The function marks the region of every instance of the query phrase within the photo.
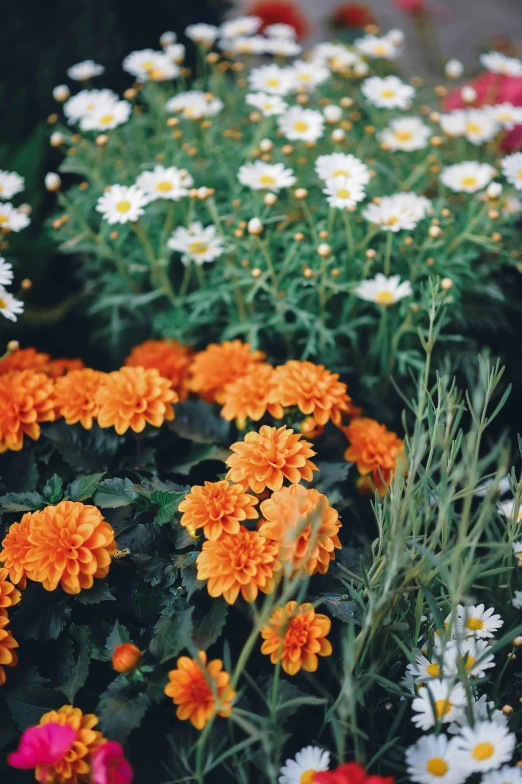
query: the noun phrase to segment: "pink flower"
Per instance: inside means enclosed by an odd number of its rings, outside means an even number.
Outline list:
[[[118,743],[113,741],[108,741],[99,748],[92,757],[91,768],[91,780],[92,784],[129,784],[133,778],[133,769],[126,759],[124,758],[122,746]]]
[[[30,769],[42,766],[39,781],[45,781],[47,774],[47,767],[56,763],[66,752],[74,742],[77,733],[69,726],[63,726],[57,723],[49,723],[45,725],[30,727],[24,731],[17,750],[8,755],[7,761],[10,766],[21,769]]]
[[[418,13],[424,10],[424,0],[393,0],[395,6],[404,12],[413,14]]]

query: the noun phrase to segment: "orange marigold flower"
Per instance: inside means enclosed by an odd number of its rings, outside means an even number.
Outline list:
[[[2,543],[2,549],[0,552],[0,561],[8,571],[11,581],[23,589],[26,583],[25,561],[26,555],[31,546],[28,538],[29,534],[32,517],[32,513],[28,512],[23,515],[21,522],[16,522],[11,525],[7,534]]]
[[[227,385],[222,394],[223,407],[221,411],[221,416],[229,421],[236,419],[239,427],[244,427],[248,418],[254,421],[260,420],[268,410],[269,414],[278,420],[283,417],[284,411],[280,403],[268,403],[272,381],[275,371],[273,367],[266,363],[260,363],[252,368],[248,374]]]
[[[230,469],[226,478],[245,487],[249,487],[256,493],[262,493],[266,487],[275,491],[281,488],[285,479],[292,483],[311,480],[313,470],[318,470],[314,464],[308,459],[316,454],[309,442],[300,440],[303,436],[284,426],[279,428],[263,425],[258,432],[252,431],[245,435],[244,441],[233,444],[230,448],[233,453],[226,462]]]
[[[68,358],[57,358],[50,361],[45,367],[45,371],[51,378],[58,378],[72,371],[84,369],[85,365],[81,359],[75,358],[72,359]]]
[[[93,729],[98,723],[98,717],[93,714],[83,714],[81,710],[71,705],[64,705],[59,710],[46,713],[40,718],[39,726],[54,723],[71,727],[76,734],[71,746],[59,760],[50,766],[37,766],[34,777],[39,781],[61,784],[76,784],[90,780],[89,775],[91,771],[91,758],[94,752],[107,740],[101,732]]]
[[[185,400],[189,393],[188,381],[193,352],[191,347],[182,344],[175,340],[147,340],[134,348],[124,362],[126,366],[141,366],[148,369],[153,368],[157,369],[162,377],[171,380],[172,388],[177,392],[180,401]]]
[[[344,457],[347,461],[355,462],[359,473],[363,475],[372,473],[376,485],[382,485],[379,469],[385,482],[389,482],[391,471],[396,470],[403,456],[404,442],[395,433],[388,430],[385,426],[370,418],[355,418],[343,431],[351,445],[346,449]]]
[[[55,590],[59,584],[67,594],[77,594],[83,589],[92,588],[94,578],[103,578],[108,574],[112,552],[116,549],[113,529],[104,519],[100,511],[94,506],[72,501],[63,501],[55,506],[49,506],[41,511],[33,513],[28,536],[30,546],[25,555],[24,567],[29,578],[34,581],[42,583],[44,588],[49,591]]]
[[[259,532],[268,539],[279,542],[281,561],[291,563],[293,574],[305,569],[311,576],[317,572],[323,574],[327,572],[331,561],[335,559],[335,549],[341,549],[338,533],[341,526],[337,511],[330,506],[327,497],[314,489],[308,489],[301,485],[294,485],[288,488],[283,488],[261,504],[261,513],[265,519],[259,526]]]
[[[67,424],[71,425],[80,422],[85,429],[92,429],[93,420],[97,417],[99,405],[96,401],[96,394],[107,374],[92,369],[71,370],[68,374],[57,379],[55,383],[55,395],[57,411],[59,415],[64,417]]]
[[[331,622],[327,615],[316,613],[312,604],[308,603],[298,605],[296,601],[289,601],[285,607],[277,607],[272,614],[268,624],[261,629],[261,635],[264,641],[261,648],[261,653],[269,655],[273,664],[280,662],[283,669],[288,675],[295,675],[302,669],[308,672],[315,672],[318,667],[318,656],[328,656],[332,654],[332,647],[329,641],[325,639],[331,628]]]
[[[37,352],[35,348],[28,348],[24,349],[18,349],[0,361],[0,375],[11,372],[29,369],[45,372],[45,369],[50,360],[49,354]]]
[[[197,353],[192,364],[190,386],[191,390],[207,401],[222,403],[225,386],[250,372],[254,365],[262,361],[266,355],[260,351],[251,351],[250,345],[239,340],[225,341],[220,344],[211,344],[203,351]]]
[[[323,426],[318,424],[313,417],[309,416],[302,421],[300,425],[300,430],[303,435],[309,438],[312,438],[321,436],[324,430]]]
[[[205,536],[211,540],[217,540],[223,533],[236,534],[240,531],[240,521],[258,518],[258,513],[254,506],[258,503],[258,499],[249,494],[245,493],[241,485],[232,485],[226,480],[214,482],[205,482],[204,486],[193,486],[191,491],[179,505],[179,510],[183,512],[180,522],[183,526],[190,526],[193,532],[203,527]]]
[[[127,431],[129,427],[135,432],[142,432],[147,423],[160,428],[164,421],[174,419],[173,403],[177,402],[178,396],[171,386],[170,380],[161,377],[157,369],[146,369],[138,365],[137,367],[124,367],[105,376],[105,380],[96,393],[96,402],[99,407],[98,416],[98,425],[103,428],[114,426],[117,433],[121,435]]]
[[[190,720],[196,729],[201,730],[214,714],[224,717],[230,716],[232,711],[232,703],[236,696],[236,692],[230,685],[230,674],[223,670],[223,662],[217,658],[207,663],[207,654],[203,651],[198,651],[198,660],[183,656],[177,659],[177,668],[168,672],[169,682],[164,689],[165,694],[172,698],[173,703],[177,706],[176,716],[181,720]],[[209,681],[214,685],[212,690]]]
[[[40,422],[55,420],[54,383],[47,375],[28,370],[8,373],[0,377],[0,453],[9,450],[18,451],[22,450],[24,433],[34,440],[38,439],[40,435]]]
[[[206,580],[209,594],[214,598],[222,595],[228,604],[234,604],[240,592],[247,603],[255,601],[259,590],[266,594],[270,594],[274,590],[277,574],[281,567],[278,557],[278,544],[268,540],[256,531],[251,531],[241,525],[237,534],[224,534],[216,541],[205,541],[196,562],[198,580]]]
[[[18,659],[14,649],[18,647],[18,643],[13,637],[10,631],[5,628],[9,624],[9,619],[6,614],[5,616],[0,616],[0,685],[4,684],[6,680],[6,674],[3,666],[16,666],[18,662]]]
[[[12,582],[8,581],[9,572],[9,568],[0,568],[0,615],[3,615],[6,608],[16,605],[20,601],[21,597],[20,591],[16,589]]]
[[[134,644],[130,642],[118,644],[114,649],[111,659],[112,665],[115,670],[120,673],[125,673],[135,669],[140,662],[142,654],[139,648]]]
[[[319,425],[325,425],[330,419],[336,424],[340,424],[342,413],[350,414],[352,409],[352,402],[347,392],[346,384],[339,381],[339,375],[326,370],[324,366],[307,361],[290,360],[286,364],[276,367],[272,386],[269,397],[269,402],[278,402],[284,407],[297,406],[303,414],[312,416]]]

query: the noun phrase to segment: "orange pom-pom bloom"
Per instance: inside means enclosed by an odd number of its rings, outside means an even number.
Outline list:
[[[13,637],[10,631],[5,628],[9,624],[9,619],[6,614],[5,616],[0,616],[0,686],[4,684],[6,680],[6,674],[3,666],[16,666],[18,659],[14,649],[18,647],[18,643]]]
[[[196,729],[201,730],[214,714],[224,717],[230,716],[232,711],[232,703],[236,696],[236,692],[230,685],[230,674],[223,670],[223,662],[217,658],[207,663],[207,654],[203,651],[199,651],[197,660],[184,656],[177,659],[177,669],[169,671],[169,683],[165,686],[164,691],[177,707],[176,715],[181,720],[190,720]]]
[[[261,648],[261,653],[269,655],[272,663],[281,662],[282,669],[289,675],[295,675],[302,669],[308,672],[315,672],[318,667],[318,656],[328,656],[332,654],[332,647],[326,636],[331,630],[331,620],[325,615],[316,613],[312,604],[308,603],[298,605],[296,601],[289,601],[285,607],[279,607],[275,609],[267,625],[261,629],[261,635],[264,641]]]
[[[0,375],[11,372],[29,369],[45,372],[50,359],[49,354],[37,352],[35,348],[27,348],[25,349],[18,349],[0,361]]]
[[[22,450],[24,433],[34,440],[40,437],[40,422],[55,420],[54,383],[45,373],[35,373],[31,369],[18,372],[9,373],[0,377],[0,453],[9,450],[18,451]]]
[[[67,594],[77,594],[83,589],[92,588],[94,578],[104,578],[108,573],[111,561],[111,553],[116,549],[113,529],[103,518],[100,511],[94,506],[72,501],[63,501],[55,506],[49,506],[33,515],[30,527],[29,538],[30,547],[26,554],[24,564],[27,575],[31,580],[42,583],[44,588],[49,591],[55,590],[59,584]]]
[[[331,561],[335,559],[335,549],[341,549],[338,533],[341,526],[337,511],[330,506],[327,497],[314,489],[308,489],[301,485],[294,485],[289,488],[283,488],[261,504],[261,513],[265,519],[259,526],[259,532],[267,538],[279,542],[281,561],[291,563],[293,575],[305,569],[311,576],[317,572],[323,574],[327,572]]]
[[[16,589],[12,582],[8,581],[9,571],[7,568],[0,568],[0,615],[4,614],[5,609],[18,604],[21,598],[21,594],[19,590]]]
[[[148,369],[153,368],[157,369],[162,377],[170,380],[173,389],[177,392],[180,401],[185,400],[188,395],[188,379],[193,353],[191,348],[182,344],[175,340],[147,340],[134,348],[124,362],[126,366],[141,366]]]
[[[82,782],[90,781],[89,775],[91,771],[91,759],[94,752],[107,740],[101,732],[93,729],[98,723],[98,718],[93,714],[83,714],[81,710],[71,705],[64,705],[59,710],[46,713],[40,718],[39,726],[51,723],[56,723],[62,726],[69,726],[75,731],[76,735],[71,746],[59,760],[50,766],[37,766],[34,777],[39,781],[60,784],[78,784]]]
[[[249,373],[253,366],[264,359],[264,353],[259,351],[250,351],[250,344],[236,340],[232,341],[225,341],[220,344],[210,344],[204,351],[197,353],[191,367],[190,389],[206,401],[222,403],[224,390],[226,385]]]
[[[352,402],[348,394],[346,385],[339,381],[339,376],[330,372],[322,365],[317,365],[308,361],[289,360],[286,364],[277,367],[269,397],[269,402],[278,402],[284,407],[297,406],[303,414],[312,416],[319,425],[325,425],[330,419],[336,424],[340,424],[342,413],[350,414]]]
[[[235,419],[239,427],[244,427],[248,418],[254,421],[260,420],[267,412],[276,419],[281,419],[284,414],[283,407],[277,402],[269,403],[271,385],[275,372],[273,367],[266,363],[260,363],[251,369],[248,374],[227,385],[222,394],[224,405],[221,411],[221,416],[229,421]]]
[[[7,534],[2,543],[2,549],[0,552],[0,561],[9,572],[9,576],[12,582],[24,588],[26,582],[25,561],[27,553],[31,546],[29,539],[30,526],[33,514],[29,512],[24,514],[20,523],[16,522],[11,525]]]
[[[115,670],[120,673],[126,673],[136,668],[140,661],[142,655],[140,649],[133,643],[128,642],[117,645],[114,649],[112,656],[112,665]]]
[[[67,373],[85,368],[85,364],[81,359],[75,358],[59,358],[51,360],[46,367],[45,371],[50,377],[55,378],[61,377]]]
[[[161,377],[158,370],[138,367],[123,367],[118,371],[107,374],[103,383],[96,393],[96,402],[99,407],[98,416],[98,424],[103,428],[114,426],[118,434],[124,434],[129,428],[138,433],[143,431],[147,423],[159,428],[165,420],[174,420],[173,403],[177,402],[178,396],[171,386],[170,380]]]
[[[239,532],[233,535],[223,534],[217,541],[205,541],[196,562],[198,580],[206,580],[209,594],[214,598],[222,595],[228,604],[235,604],[240,592],[247,603],[255,601],[259,591],[269,595],[274,589],[281,565],[278,559],[278,544],[267,539],[256,531],[251,531],[241,525]]]
[[[80,370],[72,370],[68,374],[57,379],[55,383],[55,395],[57,410],[60,416],[63,416],[67,424],[71,425],[80,422],[85,429],[92,429],[93,420],[97,417],[99,405],[96,401],[96,394],[107,374],[91,369],[82,369]]]
[[[370,418],[356,418],[343,430],[350,443],[344,454],[346,461],[355,462],[359,473],[363,475],[372,473],[376,484],[382,484],[379,474],[379,468],[385,482],[389,481],[391,471],[396,470],[397,466],[403,455],[404,443],[395,433],[388,430],[385,426]]]
[[[301,440],[302,436],[283,425],[279,428],[263,425],[258,432],[252,431],[245,435],[244,441],[233,444],[230,448],[233,453],[226,462],[230,469],[226,478],[245,487],[249,487],[256,493],[261,493],[267,488],[276,491],[281,488],[285,479],[292,483],[312,480],[313,470],[318,470],[310,458],[316,454],[309,442]]]
[[[258,518],[258,513],[254,506],[258,503],[258,499],[244,491],[241,485],[233,485],[226,480],[214,482],[205,482],[204,486],[193,486],[191,491],[179,505],[179,510],[183,512],[180,523],[195,532],[202,527],[206,537],[211,540],[217,540],[223,533],[236,534],[240,531],[240,521]]]

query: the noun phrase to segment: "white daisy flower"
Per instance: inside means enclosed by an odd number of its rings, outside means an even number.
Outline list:
[[[27,227],[30,223],[30,218],[24,213],[18,210],[9,202],[0,203],[0,230],[18,232]]]
[[[278,784],[312,784],[315,773],[326,771],[328,770],[330,761],[330,753],[318,747],[310,745],[302,749],[296,754],[295,759],[287,759],[283,767],[281,768],[278,780]]]
[[[259,93],[249,93],[246,97],[246,103],[254,107],[260,111],[262,115],[267,117],[272,116],[277,116],[283,114],[288,108],[288,104],[279,96],[261,92]]]
[[[148,199],[145,193],[135,185],[129,187],[116,184],[112,186],[97,200],[96,211],[102,213],[104,219],[111,225],[137,221],[140,216],[144,214],[144,207],[148,204]]]
[[[325,118],[328,123],[335,123],[339,122],[342,118],[343,114],[342,108],[335,104],[330,104],[323,107],[322,111]]]
[[[363,62],[361,58],[357,53],[343,45],[326,42],[314,46],[310,62],[323,66],[327,65],[332,71],[337,72],[351,70]]]
[[[321,112],[310,109],[305,109],[300,106],[294,106],[278,118],[278,125],[279,129],[289,141],[300,140],[307,142],[314,142],[321,138],[324,132],[324,117]]]
[[[518,590],[514,592],[514,597],[512,600],[512,606],[516,609],[522,609],[522,591]]]
[[[232,19],[221,24],[219,31],[222,38],[226,39],[230,38],[231,39],[243,36],[250,36],[256,33],[259,29],[262,21],[259,17],[253,16],[245,16]]]
[[[458,763],[459,754],[456,745],[456,739],[448,740],[447,736],[441,735],[429,735],[422,737],[412,746],[406,750],[406,761],[408,773],[410,780],[422,784],[434,784],[438,782],[445,784],[461,784],[470,773]]]
[[[492,638],[499,629],[503,626],[504,623],[499,614],[495,614],[494,608],[490,608],[486,610],[484,604],[480,604],[475,606],[469,606],[457,605],[456,612],[456,631],[457,635],[463,634],[468,637],[475,637],[481,639]]]
[[[353,155],[344,153],[333,153],[319,156],[315,163],[315,169],[319,178],[325,182],[329,181],[337,177],[351,178],[363,185],[369,184],[370,179],[369,169],[367,165]]]
[[[502,159],[502,173],[510,184],[514,185],[516,190],[522,190],[522,152],[517,152]]]
[[[400,47],[404,44],[405,38],[405,34],[401,29],[393,28],[387,33],[385,37],[393,42],[395,46]]]
[[[185,30],[185,35],[195,43],[205,46],[209,46],[213,44],[219,34],[219,30],[216,26],[204,23],[196,23],[188,26]]]
[[[483,695],[478,699],[471,703],[472,725],[484,721],[490,721],[497,725],[507,727],[508,723],[508,719],[501,711],[494,708],[494,701],[488,701],[486,695]],[[459,722],[464,726],[468,725],[467,715],[463,715],[460,720],[452,724],[448,728],[448,732],[453,735],[461,733],[461,728]]]
[[[105,69],[102,65],[95,63],[92,59],[88,59],[72,66],[67,71],[67,75],[72,79],[76,81],[85,81],[104,73]]]
[[[160,45],[165,48],[170,45],[175,44],[177,40],[177,34],[173,31],[166,31],[162,33],[159,39]]]
[[[466,694],[463,686],[459,683],[452,685],[447,681],[435,680],[420,688],[412,703],[412,709],[417,714],[412,717],[413,724],[423,730],[428,730],[439,722],[446,723],[454,721],[461,716],[466,704]]]
[[[244,54],[263,54],[268,52],[268,40],[259,34],[251,37],[244,36],[228,39],[222,39],[219,43],[220,48],[233,55]]]
[[[467,726],[462,728],[460,736],[455,739],[459,753],[459,760],[463,767],[470,772],[480,772],[492,770],[511,760],[517,737],[505,727],[490,721],[485,721],[476,724],[472,727]]]
[[[415,657],[415,663],[411,665],[416,684],[423,684],[434,679],[439,679],[448,674],[449,669],[446,665],[445,658],[445,652],[439,651],[434,651],[431,662],[424,654],[417,654]]]
[[[480,55],[480,62],[486,69],[494,73],[498,73],[507,76],[513,76],[518,77],[522,76],[522,61],[519,59],[507,56],[497,51],[492,51],[488,53]]]
[[[391,120],[389,126],[381,131],[378,135],[379,140],[384,144],[388,150],[414,151],[425,148],[431,135],[431,129],[423,123],[421,119],[416,117],[401,117]]]
[[[495,170],[489,163],[479,163],[475,161],[468,161],[445,167],[441,172],[440,179],[443,184],[455,192],[461,192],[474,193],[487,187],[487,186],[495,174]]]
[[[362,83],[361,90],[364,96],[370,104],[379,108],[396,108],[405,109],[409,108],[412,99],[415,93],[415,89],[411,86],[404,83],[397,76],[390,76],[383,78],[375,76],[367,79]]]
[[[462,76],[464,69],[463,64],[459,60],[455,59],[450,59],[445,65],[444,70],[446,77],[450,79],[458,79]]]
[[[501,127],[507,130],[511,130],[516,125],[522,125],[522,106],[514,106],[508,102],[496,105],[484,107],[484,111],[488,112],[496,121]]]
[[[173,233],[167,244],[169,248],[182,253],[182,262],[186,264],[193,260],[198,266],[206,262],[210,262],[222,255],[223,251],[223,242],[221,237],[217,236],[217,229],[213,224],[203,228],[202,222],[193,222],[188,229],[184,227],[178,227]]]
[[[146,194],[149,203],[158,199],[177,201],[183,197],[188,195],[189,189],[193,184],[193,178],[185,172],[182,176],[181,170],[175,167],[166,168],[161,165],[156,165],[153,171],[144,171],[138,177],[135,184],[139,188]]]
[[[217,115],[222,109],[225,104],[221,100],[201,91],[191,90],[192,91],[181,92],[166,102],[165,107],[168,112],[177,112],[181,113],[183,117],[188,119],[199,120],[205,117],[212,117]]]
[[[12,265],[0,256],[0,286],[4,287],[11,284],[13,280],[13,270]]]
[[[290,187],[295,184],[296,178],[292,170],[285,167],[284,163],[269,164],[259,160],[254,162],[245,164],[241,166],[238,172],[238,179],[241,184],[256,190],[268,190],[276,192],[282,188]]]
[[[355,48],[364,55],[371,58],[380,58],[390,60],[394,60],[399,56],[401,49],[388,36],[380,37],[368,34],[361,38],[354,40]]]
[[[365,191],[363,186],[360,182],[348,177],[336,177],[326,182],[326,188],[322,191],[327,197],[327,201],[330,207],[341,209],[347,209],[354,208],[356,204],[364,199],[365,195]]]
[[[448,642],[445,650],[446,660],[448,662],[450,670],[454,674],[458,672],[458,661],[462,660],[463,667],[469,677],[482,678],[486,675],[485,670],[495,666],[494,655],[489,653],[491,647],[485,640],[475,639],[471,637],[461,642],[453,641]]]
[[[68,119],[69,125],[77,122],[89,114],[97,111],[100,106],[111,102],[116,102],[119,100],[118,95],[109,89],[104,89],[100,90],[83,90],[70,98],[64,105],[64,114]]]
[[[166,57],[170,59],[173,63],[179,64],[183,62],[185,58],[186,50],[184,45],[179,43],[173,43],[165,46],[164,51]]]
[[[109,100],[105,102],[99,102],[95,109],[82,117],[80,120],[80,129],[85,130],[103,131],[113,129],[127,122],[131,113],[132,108],[130,103],[124,100],[118,101]]]
[[[24,190],[25,182],[24,178],[15,172],[11,172],[4,170],[0,170],[0,199],[10,199],[18,193]]]
[[[522,540],[518,542],[513,542],[513,552],[516,558],[520,561],[522,561]]]
[[[511,499],[502,503],[498,505],[498,512],[505,517],[509,519],[514,518],[518,522],[522,522],[522,504],[517,509],[515,506],[515,500]]]
[[[471,143],[475,145],[479,145],[493,139],[499,128],[499,124],[491,112],[481,109],[469,109],[465,110],[456,110],[440,117],[440,124],[443,131],[446,135],[454,137],[463,136]]]
[[[270,39],[287,40],[295,40],[296,36],[296,31],[294,27],[288,24],[280,23],[274,23],[265,27],[264,32]]]
[[[496,484],[496,494],[502,495],[510,490],[509,476],[503,476],[498,482],[491,478],[485,481],[478,486],[477,487],[473,494],[477,497],[484,497],[488,494],[490,487],[494,484]],[[501,185],[499,191],[492,194],[489,193],[493,185],[499,185],[496,183],[491,183],[488,187],[488,196],[492,196],[496,197],[499,196],[502,190]]]
[[[151,49],[135,50],[125,57],[122,65],[123,69],[140,81],[162,81],[176,78],[180,72],[180,68],[162,51],[156,51]]]
[[[301,60],[297,60],[292,65],[288,67],[288,71],[294,82],[294,89],[300,90],[304,89],[308,90],[312,89],[328,80],[330,76],[330,70],[327,66]]]
[[[17,321],[17,316],[23,312],[24,307],[24,303],[16,298],[10,293],[0,286],[0,313],[9,320],[15,322]]]
[[[400,682],[404,689],[413,695],[415,695],[417,691],[417,686],[415,682],[414,666],[411,664],[407,665],[405,673],[403,677]]]
[[[378,272],[374,279],[363,280],[353,291],[361,299],[383,306],[391,305],[412,294],[412,288],[409,281],[400,282],[400,276],[398,275],[387,277]]]
[[[441,114],[439,120],[441,129],[447,136],[454,137],[459,137],[464,136],[466,124],[466,110],[462,109],[457,109],[445,114]]]
[[[271,64],[258,67],[251,70],[248,78],[251,89],[257,92],[261,92],[268,93],[272,95],[287,96],[294,88],[295,83],[293,75],[288,67],[282,68],[275,64]]]
[[[489,772],[481,778],[481,784],[522,784],[522,769],[517,766],[504,765],[497,770]]]
[[[293,57],[302,53],[302,46],[294,40],[288,39],[270,38],[265,41],[266,52],[281,57]]]
[[[362,214],[367,221],[378,226],[385,231],[413,230],[426,215],[431,208],[431,201],[425,197],[412,193],[400,193],[391,196],[383,197],[378,204],[372,203],[368,205]]]

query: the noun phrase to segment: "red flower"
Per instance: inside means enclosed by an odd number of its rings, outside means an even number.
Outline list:
[[[275,24],[286,24],[292,26],[295,30],[298,38],[304,38],[310,33],[310,22],[297,3],[292,0],[255,0],[247,12],[262,19],[261,30],[270,25]]]
[[[7,761],[10,766],[20,769],[32,769],[40,767],[40,777],[36,780],[44,782],[47,778],[47,767],[53,765],[60,760],[72,745],[76,738],[76,732],[72,727],[51,722],[43,726],[33,726],[25,730],[20,740],[17,750],[8,755]]]
[[[119,743],[112,741],[108,741],[100,747],[93,755],[91,765],[91,784],[129,784],[133,779],[133,770],[128,761],[124,758],[123,749]]]
[[[346,3],[335,8],[331,14],[330,21],[333,27],[340,28],[362,28],[368,25],[375,24],[375,18],[371,10],[366,4],[356,2],[354,3]]]
[[[313,779],[313,784],[394,784],[394,777],[383,777],[376,775],[368,775],[365,769],[357,763],[353,762],[341,765],[336,770],[316,773]]]

